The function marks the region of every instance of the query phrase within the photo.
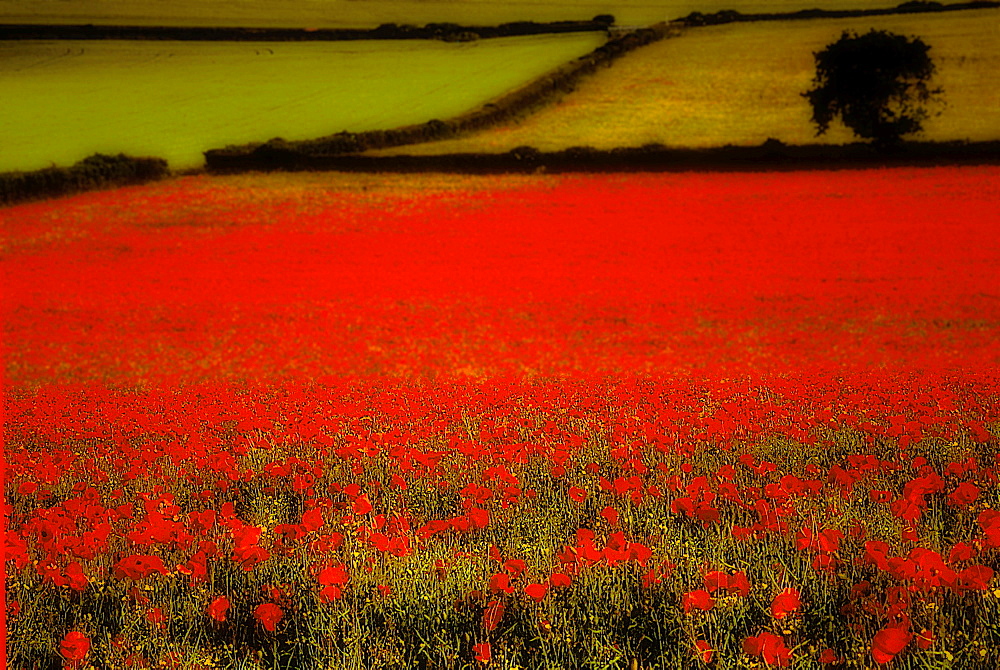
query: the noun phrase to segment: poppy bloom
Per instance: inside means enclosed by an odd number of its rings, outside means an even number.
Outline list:
[[[704,589],[700,589],[685,593],[682,598],[682,604],[685,614],[689,614],[694,609],[700,609],[704,611],[708,611],[714,607],[714,601],[708,592]]]
[[[337,566],[330,566],[321,571],[318,576],[318,580],[320,584],[325,586],[332,585],[343,585],[348,582],[349,576],[344,566],[339,565]]]
[[[510,559],[504,562],[504,569],[511,573],[511,576],[516,579],[521,573],[523,573],[527,566],[525,561],[521,559]]]
[[[224,622],[226,619],[226,613],[230,606],[230,600],[225,596],[219,596],[212,601],[207,610],[207,614],[213,619],[218,622]]]
[[[90,638],[78,631],[71,631],[65,635],[60,645],[60,652],[63,657],[69,661],[74,662],[82,661],[86,656],[89,651],[91,644]]]
[[[363,515],[367,514],[373,510],[373,508],[367,495],[363,493],[356,498],[352,505],[353,512],[357,515]]]
[[[145,616],[146,620],[158,627],[163,627],[165,623],[166,618],[161,608],[157,607],[146,612]]]
[[[751,590],[751,586],[744,571],[738,571],[729,577],[727,590],[729,593],[744,597],[748,596]]]
[[[819,657],[819,661],[824,664],[834,664],[838,663],[842,661],[831,648],[825,648],[821,653]]]
[[[587,492],[583,489],[575,486],[570,486],[568,494],[571,500],[575,502],[580,503],[584,502],[587,496]]]
[[[475,659],[481,662],[488,663],[491,659],[491,645],[488,643],[478,643],[473,645],[473,650],[475,654]]]
[[[496,573],[489,579],[489,591],[492,593],[497,593],[503,591],[507,593],[513,593],[513,588],[510,584],[510,576],[504,573]]]
[[[717,571],[710,571],[703,578],[705,587],[709,592],[714,593],[716,590],[729,588],[729,576],[725,572]]]
[[[548,580],[549,584],[554,587],[569,587],[572,583],[572,579],[567,575],[563,573],[553,573]]]
[[[695,642],[695,649],[699,659],[704,663],[708,663],[711,661],[714,651],[709,643],[703,639]]]
[[[774,618],[780,620],[795,612],[799,609],[801,604],[799,590],[792,588],[786,588],[774,598],[771,607],[771,613]]]
[[[276,624],[283,618],[284,612],[280,607],[272,603],[263,603],[256,608],[254,615],[258,622],[267,630],[271,632],[275,631]]]
[[[790,667],[791,651],[785,646],[783,637],[765,631],[756,637],[748,637],[744,639],[743,644],[744,653],[754,656],[761,656],[768,665],[780,667]]]
[[[504,613],[504,606],[502,602],[497,600],[493,600],[488,603],[483,615],[483,623],[484,627],[487,631],[491,631],[495,630],[502,618]]]
[[[116,579],[122,579],[127,578],[135,581],[146,578],[154,572],[158,572],[164,575],[169,574],[161,558],[157,556],[147,555],[131,555],[119,561],[114,567],[114,575]]]
[[[341,588],[335,585],[326,585],[320,591],[320,598],[322,602],[327,603],[340,599],[342,596],[342,592]]]
[[[620,516],[618,511],[614,508],[610,506],[606,506],[599,514],[614,528],[618,527]]]
[[[545,584],[532,583],[526,586],[524,590],[527,596],[539,603],[546,595],[548,588]]]
[[[905,628],[898,626],[891,626],[883,629],[876,633],[872,641],[871,650],[874,660],[880,664],[887,664],[908,645],[912,638],[912,634]]]

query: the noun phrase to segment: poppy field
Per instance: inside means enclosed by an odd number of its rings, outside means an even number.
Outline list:
[[[1000,448],[1000,209],[996,167],[778,173],[535,176],[267,175],[192,177],[4,209],[2,246],[5,381],[6,651],[11,668],[978,668],[1000,662]]]

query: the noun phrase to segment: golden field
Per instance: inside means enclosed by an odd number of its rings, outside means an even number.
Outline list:
[[[931,54],[937,66],[936,84],[944,89],[945,106],[925,124],[924,140],[987,140],[1000,138],[1000,38],[1000,14],[995,9],[930,15],[744,23],[689,29],[680,37],[659,42],[634,52],[581,84],[578,89],[553,105],[515,123],[462,138],[386,150],[377,153],[503,152],[526,144],[546,151],[589,145],[601,149],[657,143],[673,146],[757,145],[772,137],[788,144],[852,142],[853,136],[845,127],[834,125],[825,136],[816,137],[809,106],[801,94],[810,88],[815,68],[813,54],[838,38],[845,29],[861,33],[873,28],[919,37],[931,46]]]

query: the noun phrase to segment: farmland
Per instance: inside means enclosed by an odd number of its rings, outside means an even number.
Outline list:
[[[809,88],[816,69],[812,53],[835,41],[844,29],[862,33],[874,28],[918,36],[930,45],[937,85],[943,88],[946,106],[925,123],[924,140],[994,140],[1000,136],[1000,55],[995,47],[999,40],[997,9],[934,15],[731,24],[687,30],[681,38],[662,41],[635,51],[610,68],[586,80],[556,104],[518,122],[458,139],[383,150],[379,154],[428,154],[462,152],[504,152],[519,146],[533,146],[542,150],[558,150],[575,146],[591,146],[602,149],[658,143],[670,146],[707,147],[726,145],[759,145],[771,137],[789,144],[825,143],[838,144],[854,141],[849,130],[835,124],[824,136],[816,137],[808,102],[800,95]]]
[[[8,651],[14,666],[241,668],[702,667],[988,667],[1000,661],[998,430],[1000,426],[1000,257],[997,168],[968,167],[772,174],[484,177],[295,175],[196,177],[3,209],[6,501],[11,507],[7,572]]]
[[[204,149],[273,138],[306,139],[348,130],[353,132],[391,127],[459,114],[599,46],[604,37],[592,34],[499,39],[463,44],[422,41],[326,43],[228,43],[81,41],[0,43],[0,83],[9,102],[4,111],[4,147],[0,155],[0,171],[38,169],[52,164],[69,165],[94,152],[165,157],[175,170],[201,166]]]
[[[175,0],[171,2],[148,2],[133,0],[99,4],[82,0],[4,0],[0,5],[0,23],[84,23],[200,26],[205,25],[303,27],[350,27],[371,28],[386,22],[421,25],[431,22],[456,22],[465,25],[490,25],[523,20],[552,21],[571,19],[584,20],[602,13],[613,13],[621,25],[646,25],[683,16],[692,11],[711,12],[726,9],[735,9],[746,12],[800,10],[801,4],[790,0],[762,0],[659,2],[636,0],[570,2],[566,0],[539,2],[528,0],[500,3],[482,0],[444,1],[377,0],[366,2],[330,2],[326,0],[275,1]],[[869,8],[886,6],[877,0],[843,0],[835,3],[818,3],[824,8]]]

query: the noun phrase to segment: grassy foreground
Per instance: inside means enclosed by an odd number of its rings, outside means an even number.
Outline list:
[[[759,145],[771,137],[792,145],[817,142],[838,144],[853,141],[853,133],[838,124],[818,139],[810,121],[811,111],[801,93],[809,89],[815,72],[814,53],[835,40],[845,28],[861,32],[874,28],[919,36],[932,47],[931,55],[938,69],[935,81],[944,88],[947,107],[925,124],[924,140],[991,140],[1000,137],[1000,54],[996,51],[998,10],[980,10],[947,14],[832,20],[744,23],[687,30],[680,38],[659,42],[633,52],[606,71],[598,73],[554,105],[518,122],[463,138],[386,150],[378,154],[405,153],[501,152],[525,145],[544,150],[557,150],[575,146],[591,146],[602,149],[657,143],[673,146],[704,147],[727,145]]]
[[[48,667],[63,657],[68,667],[277,668],[640,668],[867,667],[919,668],[984,667],[1000,661],[1000,589],[993,591],[1000,532],[996,438],[979,421],[995,417],[995,381],[928,376],[852,375],[835,380],[811,373],[764,382],[677,379],[407,384],[370,380],[338,385],[208,386],[133,393],[102,389],[50,390],[8,398],[10,475],[5,482],[5,498],[13,503],[7,598],[16,603],[6,642],[12,668]],[[873,412],[878,398],[888,398],[887,412]]]

